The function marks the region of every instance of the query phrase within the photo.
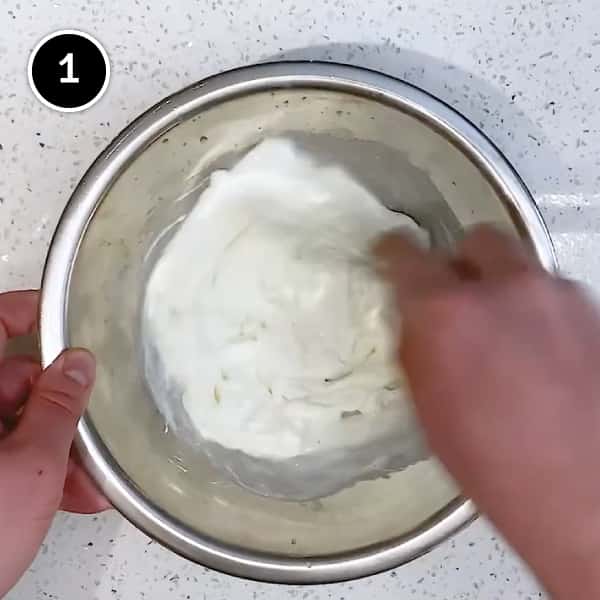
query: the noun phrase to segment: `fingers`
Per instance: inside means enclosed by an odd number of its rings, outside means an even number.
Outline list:
[[[66,476],[70,450],[77,423],[86,406],[95,376],[95,362],[93,356],[87,351],[77,349],[66,351],[40,375],[35,384],[16,427],[0,440],[0,468],[5,494],[0,494],[0,529],[5,540],[19,550],[12,565],[15,574],[20,574],[33,559],[61,503]],[[3,578],[7,575],[0,568],[0,596],[2,591]]]
[[[405,310],[412,302],[416,301],[432,291],[454,285],[458,280],[458,276],[451,267],[447,259],[428,250],[420,247],[409,238],[400,234],[389,234],[380,239],[375,246],[373,251],[378,262],[378,270],[394,287],[401,310]]]
[[[441,256],[433,251],[421,248],[408,238],[399,234],[386,235],[375,245],[374,254],[379,261],[378,266],[381,273],[395,288],[402,309],[411,301],[420,298],[429,292],[446,288],[460,281],[468,281],[491,277],[495,278],[526,271],[537,270],[541,268],[532,252],[518,239],[490,225],[481,225],[468,232],[457,248],[456,253],[452,256]]]
[[[48,456],[64,456],[65,450],[70,453],[67,464],[60,464],[57,469],[48,469],[55,474],[66,469],[66,481],[63,477],[56,480],[56,493],[62,489],[62,498],[60,509],[85,514],[95,513],[111,508],[110,504],[97,489],[78,460],[78,456],[71,446],[76,421],[74,412],[80,415],[86,403],[89,392],[89,384],[76,389],[93,371],[87,371],[90,356],[87,352],[74,350],[64,354],[44,373],[42,381],[36,386],[28,404],[27,413],[22,417],[26,424],[19,426],[20,447],[27,443],[29,448],[37,449],[39,455],[42,451]],[[41,369],[36,361],[27,357],[14,357],[0,363],[0,417],[13,418],[40,375]],[[42,443],[42,447],[47,449],[40,451],[39,438],[45,434],[37,430],[42,419],[46,427],[63,432],[59,440]],[[76,376],[75,389],[70,381],[65,382],[60,380],[74,374],[67,370],[82,367],[76,363],[83,359],[84,373]],[[48,410],[52,411],[53,419],[58,409],[58,419],[67,410],[66,419],[56,425],[46,418]],[[31,438],[34,434],[39,444],[33,444]],[[38,459],[39,470],[43,469],[43,463]],[[28,459],[32,456],[27,451]],[[34,406],[33,413],[30,406]]]
[[[479,271],[479,277],[500,277],[511,274],[540,268],[535,257],[520,240],[489,225],[480,225],[470,231],[458,246],[456,259],[459,265]]]
[[[13,438],[11,442],[28,448],[28,453],[36,452],[43,456],[46,462],[56,461],[54,465],[66,469],[70,449],[77,423],[87,405],[91,389],[95,379],[95,360],[89,352],[79,349],[66,350],[50,367],[42,373],[36,382],[17,426],[7,439]],[[63,480],[56,483],[62,487]]]
[[[7,340],[11,337],[25,335],[32,332],[35,328],[37,323],[39,299],[39,292],[35,291],[19,291],[0,294],[0,359],[4,355],[4,351]]]
[[[111,504],[107,500],[98,489],[83,467],[80,463],[76,452],[72,451],[69,461],[60,509],[64,511],[82,514],[91,514],[101,512],[112,508]]]
[[[10,419],[15,417],[17,412],[27,398],[34,383],[41,372],[41,368],[38,361],[30,357],[10,357],[0,364],[0,419]]]

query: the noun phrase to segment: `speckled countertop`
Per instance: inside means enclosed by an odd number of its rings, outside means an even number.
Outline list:
[[[446,100],[483,128],[513,162],[533,192],[549,226],[564,271],[600,289],[600,85],[600,3],[596,0],[328,0],[317,3],[306,0],[174,0],[162,2],[151,0],[37,0],[0,0],[0,290],[37,285],[49,238],[73,186],[102,147],[137,114],[167,94],[213,72],[275,56],[329,58],[377,68],[405,78]],[[352,583],[308,588],[267,586],[234,579],[186,562],[146,538],[114,513],[96,517],[59,516],[37,560],[16,589],[8,595],[10,600],[155,599],[225,600],[301,598],[306,600],[413,599],[543,598],[538,585],[487,524],[481,520],[427,556],[395,571]],[[32,46],[49,31],[73,27],[85,30],[99,37],[109,52],[113,68],[112,82],[104,98],[87,112],[71,115],[52,112],[36,100],[27,85],[26,62]]]

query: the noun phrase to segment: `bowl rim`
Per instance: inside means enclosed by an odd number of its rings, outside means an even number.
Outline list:
[[[280,61],[243,67],[218,74],[194,84],[160,101],[125,128],[98,157],[81,179],[67,204],[53,236],[43,272],[40,311],[40,345],[43,368],[47,367],[68,346],[67,325],[68,295],[72,269],[81,242],[98,206],[113,183],[136,157],[159,137],[191,115],[218,103],[251,93],[297,87],[319,88],[356,94],[381,102],[414,116],[439,133],[463,152],[494,188],[509,212],[521,236],[530,243],[544,267],[552,271],[557,268],[557,261],[549,234],[531,195],[521,178],[497,147],[474,125],[449,105],[411,84],[376,71],[340,63],[307,61]],[[471,500],[458,497],[410,532],[399,538],[347,552],[323,557],[287,557],[252,551],[213,539],[189,528],[145,498],[107,450],[88,416],[84,415],[78,425],[76,444],[84,465],[115,508],[136,527],[177,553],[200,564],[231,575],[267,582],[298,584],[330,583],[363,577],[396,567],[424,554],[468,524],[478,515]]]

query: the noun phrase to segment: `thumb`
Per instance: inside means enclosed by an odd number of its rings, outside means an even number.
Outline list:
[[[40,375],[33,388],[18,424],[12,435],[14,443],[26,445],[31,452],[43,452],[46,460],[66,469],[70,448],[74,437],[77,424],[87,405],[91,389],[95,379],[95,360],[92,354],[82,349],[72,349],[64,352]]]

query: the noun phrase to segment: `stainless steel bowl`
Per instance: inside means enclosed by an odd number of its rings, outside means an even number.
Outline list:
[[[98,380],[90,406],[79,426],[77,444],[86,465],[112,503],[137,526],[173,550],[199,563],[239,576],[275,582],[314,583],[351,579],[395,567],[429,550],[475,517],[472,502],[462,499],[441,468],[432,459],[386,479],[365,482],[316,502],[295,503],[257,497],[222,479],[203,458],[168,431],[145,386],[139,359],[139,312],[150,251],[169,226],[184,218],[214,168],[232,164],[238,156],[266,136],[289,135],[327,159],[344,163],[391,208],[406,211],[432,230],[439,243],[452,243],[465,227],[482,221],[498,223],[527,240],[547,268],[555,268],[554,256],[548,234],[525,185],[497,149],[469,122],[440,101],[407,84],[375,72],[342,65],[322,63],[274,63],[224,73],[190,87],[159,103],[126,128],[97,159],[76,189],[62,217],[51,246],[44,274],[41,315],[41,347],[44,366],[49,364],[67,345],[88,346],[99,358]]]

